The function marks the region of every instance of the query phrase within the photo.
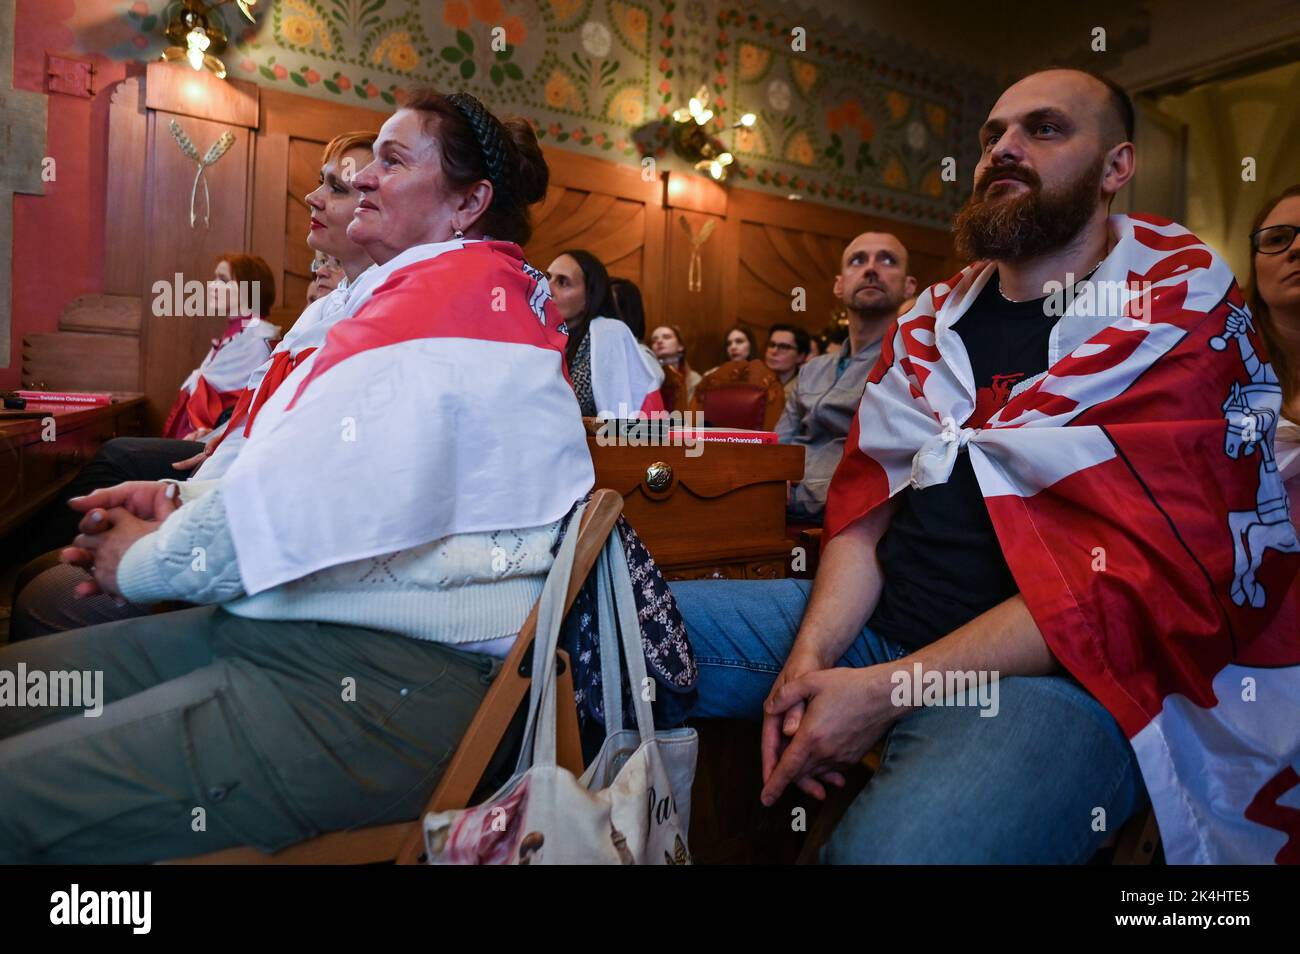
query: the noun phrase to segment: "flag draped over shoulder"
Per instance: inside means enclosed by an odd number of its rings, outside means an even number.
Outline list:
[[[1055,656],[1116,718],[1135,748],[1171,863],[1300,862],[1300,554],[1273,448],[1282,394],[1229,267],[1191,232],[1162,218],[1133,215],[1108,220],[1115,246],[1051,332],[1048,371],[1018,387],[982,430],[961,427],[975,407],[975,386],[956,324],[996,269],[981,262],[928,289],[887,334],[831,485],[826,512],[826,531],[831,537],[909,484],[920,488],[947,480],[959,449],[966,447],[1006,559],[1038,628]]]
[[[596,317],[590,321],[592,390],[598,416],[632,417],[641,412],[649,413],[664,410],[659,390],[665,376],[657,361],[648,360],[627,325],[616,319]]]
[[[267,401],[245,446],[222,481],[223,497],[246,592],[253,594],[326,567],[423,544],[453,534],[538,526],[561,518],[595,480],[578,406],[562,365],[566,341],[543,274],[527,264],[513,243],[458,241],[418,247],[364,273],[348,294],[348,318],[333,325],[323,346],[301,363]]]
[[[250,374],[244,388],[235,404],[225,430],[211,445],[208,458],[193,476],[199,479],[216,479],[224,474],[239,452],[264,404],[300,363],[304,361],[322,345],[329,330],[335,323],[348,315],[347,300],[348,285],[346,279],[339,287],[311,303],[276,346],[269,357]]]
[[[185,380],[164,424],[163,436],[178,438],[198,428],[212,429],[224,410],[234,404],[251,373],[266,360],[272,349],[271,341],[279,335],[279,327],[256,317],[250,319],[232,319],[226,335],[213,342],[213,346],[198,367]]]

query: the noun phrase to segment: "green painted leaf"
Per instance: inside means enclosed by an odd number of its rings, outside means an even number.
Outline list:
[[[396,98],[390,92],[384,91],[380,95],[384,101],[391,105],[396,105]]]
[[[259,73],[269,80],[275,80],[276,78],[275,73],[265,65],[261,65],[259,68]]]
[[[570,134],[567,132],[562,132],[556,136],[556,141],[561,142],[565,141],[570,138]]]
[[[467,53],[472,53],[474,49],[474,44],[473,39],[469,34],[459,29],[456,36],[458,45]]]
[[[145,32],[152,32],[155,28],[157,24],[157,15],[150,15],[142,18],[140,25],[140,29]]]
[[[495,59],[502,62],[509,60],[511,55],[510,48],[509,46],[504,50],[496,51],[494,55]]]
[[[341,92],[336,83],[328,79],[323,81],[323,84],[326,89],[335,94],[339,94]]]
[[[289,73],[290,79],[297,85],[304,88],[308,86],[307,79],[299,73]]]
[[[475,64],[472,60],[466,59],[460,65],[460,73],[463,78],[468,79],[474,75],[476,69]]]
[[[503,67],[505,74],[510,78],[520,82],[523,78],[523,73],[519,66],[513,63],[506,63]]]
[[[366,84],[362,83],[354,87],[354,90],[360,99],[369,99],[366,89]]]
[[[497,64],[492,64],[490,71],[490,77],[495,86],[500,86],[504,79],[504,74],[502,68]]]
[[[450,46],[443,48],[440,52],[440,57],[444,60],[450,63],[454,63],[458,62],[463,58],[464,54],[459,48]]]

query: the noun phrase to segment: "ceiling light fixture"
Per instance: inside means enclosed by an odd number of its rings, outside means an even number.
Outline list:
[[[674,121],[673,142],[675,151],[692,164],[695,169],[720,182],[727,178],[735,161],[733,153],[718,139],[710,135],[705,127],[714,117],[713,111],[709,108],[710,96],[707,86],[701,86],[685,107],[676,109],[671,115]],[[733,128],[752,128],[758,118],[752,113],[745,113],[733,124]]]
[[[181,0],[170,7],[164,34],[171,43],[162,53],[161,59],[166,62],[185,62],[196,71],[207,70],[223,80],[227,74],[226,68],[220,57],[229,41],[222,19],[213,12],[233,0],[221,0],[215,3],[206,3],[201,0]],[[260,0],[234,0],[241,11],[250,22],[256,23],[254,10]]]

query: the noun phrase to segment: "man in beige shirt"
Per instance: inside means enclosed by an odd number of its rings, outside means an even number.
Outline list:
[[[821,523],[829,483],[843,452],[843,446],[870,372],[880,354],[883,335],[900,314],[900,306],[915,295],[916,279],[908,274],[907,250],[893,234],[868,232],[855,237],[843,252],[840,272],[835,278],[834,293],[846,306],[850,335],[838,351],[807,361],[798,374],[777,427],[780,443],[806,446],[804,480],[791,485],[788,501],[788,516],[793,521]]]

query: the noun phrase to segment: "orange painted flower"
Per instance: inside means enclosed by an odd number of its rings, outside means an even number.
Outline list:
[[[456,29],[467,29],[470,23],[470,14],[466,3],[461,0],[444,0],[443,19],[446,24]]]
[[[858,131],[860,139],[864,142],[870,142],[874,137],[874,125],[869,118],[863,118],[858,124]]]
[[[908,181],[906,173],[902,165],[896,157],[888,163],[882,175],[882,179],[887,186],[900,190],[908,188]]]
[[[943,185],[941,179],[940,169],[936,167],[929,172],[922,184],[922,191],[926,194],[937,198],[942,196],[943,192]]]
[[[527,36],[527,29],[522,19],[518,16],[511,16],[504,21],[504,27],[507,43],[511,45],[518,45],[524,42]]]
[[[935,135],[939,137],[943,137],[946,124],[947,113],[945,108],[941,106],[927,103],[925,106],[925,113],[927,121]]]
[[[493,24],[499,23],[503,13],[500,0],[470,0],[471,11],[474,18],[484,23]]]
[[[832,133],[839,133],[844,124],[844,118],[842,108],[836,108],[827,111],[826,117],[828,127]]]
[[[738,53],[739,59],[738,64],[741,81],[752,81],[761,75],[766,69],[770,60],[770,51],[746,43],[741,45]]]
[[[886,105],[890,113],[891,118],[894,122],[898,122],[907,115],[911,107],[911,98],[895,90],[890,92],[886,97]]]

